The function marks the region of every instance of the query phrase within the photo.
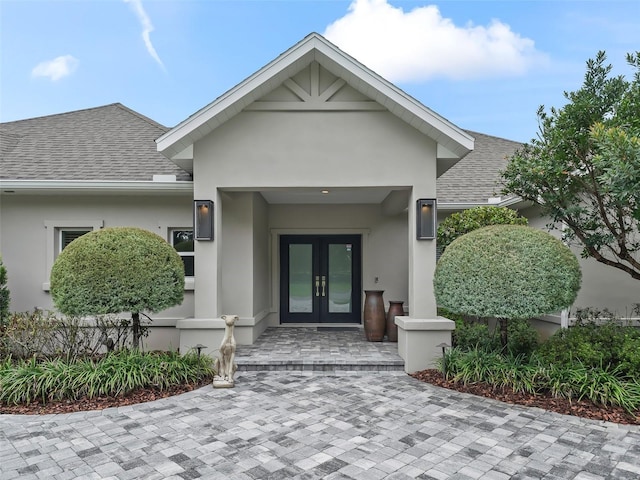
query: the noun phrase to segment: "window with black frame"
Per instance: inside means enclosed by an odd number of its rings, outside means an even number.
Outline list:
[[[194,234],[193,229],[182,228],[180,229],[176,228],[170,230],[170,237],[171,243],[181,257],[184,264],[185,272],[186,277],[194,276],[195,265],[194,258]]]

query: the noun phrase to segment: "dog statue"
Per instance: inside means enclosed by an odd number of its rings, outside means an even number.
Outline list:
[[[234,386],[234,375],[237,369],[235,361],[236,343],[233,333],[235,324],[238,319],[238,315],[222,315],[221,317],[225,322],[225,333],[219,351],[219,358],[214,359],[214,367],[217,373],[213,381],[214,388],[228,388]]]

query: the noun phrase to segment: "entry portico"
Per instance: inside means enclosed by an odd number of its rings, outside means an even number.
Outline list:
[[[159,151],[193,174],[194,200],[213,200],[214,240],[195,242],[195,318],[179,321],[181,349],[202,341],[203,332],[224,328],[220,314],[239,314],[236,335],[239,343],[252,343],[266,327],[297,322],[294,313],[312,313],[310,323],[359,322],[363,289],[385,289],[385,300],[405,300],[409,314],[401,320],[411,330],[411,322],[437,321],[432,282],[436,259],[436,242],[416,239],[416,201],[436,197],[436,178],[473,149],[473,138],[353,59],[318,34],[311,34],[259,71],[156,140]],[[334,302],[322,304],[312,298],[333,285]],[[295,291],[307,275],[310,288]],[[325,267],[305,268],[305,259]],[[356,316],[328,315],[352,310]],[[349,288],[358,290],[358,295],[345,296]],[[288,278],[300,274],[302,281]],[[350,281],[343,283],[347,271]]]

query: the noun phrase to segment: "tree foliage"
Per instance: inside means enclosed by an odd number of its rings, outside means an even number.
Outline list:
[[[112,227],[88,233],[71,242],[56,259],[51,272],[51,293],[55,306],[63,313],[69,315],[92,315],[127,312],[132,312],[134,336],[134,346],[138,346],[139,322],[139,313],[146,311],[156,312],[181,303],[184,295],[184,266],[177,252],[158,235],[142,229],[130,227]]]
[[[462,236],[450,244],[441,257],[436,267],[434,282],[435,297],[439,306],[456,313],[481,317],[494,317],[501,320],[502,344],[506,345],[507,319],[525,319],[551,313],[570,306],[576,298],[581,283],[581,271],[576,257],[562,242],[546,232],[526,226],[512,225],[495,225],[478,229]]]
[[[447,217],[444,221],[439,224],[437,232],[437,245],[443,251],[453,241],[460,236],[482,227],[491,225],[504,224],[527,225],[528,221],[526,218],[519,216],[517,212],[511,209],[505,207],[489,206],[479,206],[459,212],[454,213]]]
[[[7,285],[8,280],[6,267],[4,265],[0,256],[0,326],[4,325],[8,318],[9,314],[10,296],[10,292]]]
[[[504,193],[517,195],[540,206],[543,214],[549,216],[557,228],[567,227],[564,231],[565,240],[582,245],[582,257],[592,257],[599,262],[623,271],[640,280],[640,238],[638,233],[640,225],[640,52],[628,55],[626,59],[635,72],[632,80],[611,75],[612,65],[605,65],[605,52],[599,52],[595,59],[589,60],[582,87],[575,92],[565,93],[568,103],[562,108],[553,108],[547,113],[542,106],[538,111],[540,131],[538,136],[515,153],[503,174]]]

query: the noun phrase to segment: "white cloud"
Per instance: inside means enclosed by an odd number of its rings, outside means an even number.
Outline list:
[[[353,0],[346,15],[329,25],[323,35],[346,52],[390,81],[421,81],[436,77],[445,77],[458,80],[521,75],[534,66],[546,61],[546,56],[535,49],[534,41],[512,31],[509,25],[494,19],[488,26],[476,26],[470,23],[463,26],[456,26],[451,19],[443,18],[437,6],[433,5],[417,7],[407,12],[391,5],[385,0]]]
[[[132,8],[138,19],[142,27],[142,37],[146,48],[149,54],[160,66],[164,70],[165,68],[163,63],[156,51],[151,41],[150,34],[154,29],[150,19],[143,7],[141,0],[124,0],[125,3],[130,3]]]
[[[32,77],[48,77],[51,81],[56,81],[64,77],[69,75],[75,71],[79,62],[76,58],[71,55],[58,56],[52,60],[42,62],[32,69]]]

